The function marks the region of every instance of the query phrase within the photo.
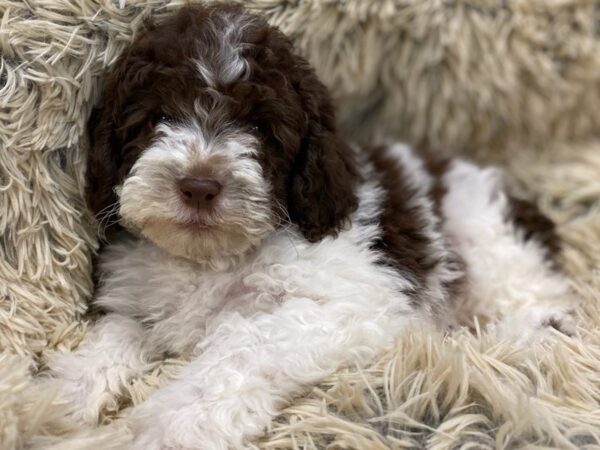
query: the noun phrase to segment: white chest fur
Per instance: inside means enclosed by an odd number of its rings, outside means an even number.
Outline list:
[[[328,238],[316,244],[310,244],[292,230],[283,229],[271,235],[256,251],[226,270],[219,271],[208,269],[183,259],[174,257],[145,240],[129,238],[110,246],[104,253],[102,266],[103,282],[95,302],[110,311],[134,318],[145,324],[150,341],[166,350],[178,352],[191,350],[208,333],[233,314],[247,316],[270,311],[286,302],[301,299],[317,302],[338,302],[362,304],[367,298],[372,314],[382,307],[381,312],[404,315],[410,308],[403,292],[410,284],[393,270],[377,263],[378,255],[370,246],[380,231],[372,220],[368,223],[360,218],[371,218],[377,213],[375,200],[377,193],[373,186],[365,186],[361,196],[361,206],[353,218],[352,227],[344,231],[336,238]]]

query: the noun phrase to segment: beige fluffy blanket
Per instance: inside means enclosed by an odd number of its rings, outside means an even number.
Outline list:
[[[558,222],[563,243],[562,262],[581,298],[579,335],[521,348],[482,332],[476,336],[461,332],[445,338],[432,329],[411,331],[367,370],[344,369],[298,400],[275,421],[259,448],[393,449],[402,448],[600,448],[600,141],[594,141],[600,118],[600,4],[582,0],[253,0],[246,2],[292,36],[313,63],[338,100],[341,124],[353,137],[391,136],[447,152],[459,152],[507,166],[521,188]],[[0,449],[94,449],[127,448],[128,432],[120,417],[176,371],[182,361],[165,361],[151,374],[129,386],[126,402],[105,416],[105,425],[92,430],[74,427],[66,418],[66,406],[56,400],[54,392],[38,388],[32,375],[43,365],[45,349],[75,347],[86,330],[81,317],[91,294],[90,261],[96,245],[95,230],[82,201],[85,146],[82,137],[87,116],[100,88],[100,75],[130,41],[146,16],[163,17],[183,2],[160,0],[0,0],[0,350]]]

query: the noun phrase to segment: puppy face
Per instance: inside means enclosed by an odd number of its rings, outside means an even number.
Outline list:
[[[336,133],[333,109],[326,91],[304,59],[296,55],[289,40],[276,29],[237,6],[186,7],[167,22],[144,31],[114,65],[108,74],[103,102],[90,119],[91,145],[88,161],[88,202],[92,210],[105,220],[116,221],[175,255],[203,262],[240,255],[259,244],[269,232],[291,221],[309,241],[316,241],[337,232],[356,204],[353,187],[356,177],[350,150]]]

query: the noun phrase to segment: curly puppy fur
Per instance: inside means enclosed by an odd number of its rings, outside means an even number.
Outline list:
[[[74,353],[55,353],[48,362],[53,374],[62,381],[62,394],[72,403],[72,419],[96,424],[101,411],[114,405],[129,380],[150,370],[154,360],[168,353],[188,354],[191,359],[178,378],[133,409],[130,419],[136,449],[212,449],[243,448],[262,434],[274,416],[294,397],[344,364],[366,365],[414,321],[433,320],[441,326],[475,326],[473,316],[527,340],[549,327],[572,331],[568,282],[550,266],[549,255],[533,230],[518,226],[498,172],[459,160],[431,161],[401,143],[365,149],[347,144],[336,131],[334,109],[324,86],[282,32],[237,6],[186,7],[164,24],[149,27],[116,62],[108,75],[103,102],[90,121],[92,141],[88,164],[88,200],[91,209],[109,226],[118,223],[123,229],[102,254],[101,280],[94,304],[107,311]],[[526,223],[548,226],[545,219]]]

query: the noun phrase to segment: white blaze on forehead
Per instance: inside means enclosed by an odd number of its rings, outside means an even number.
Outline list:
[[[185,163],[191,151],[202,152],[206,152],[209,145],[209,139],[199,126],[187,125],[175,126],[162,123],[157,126],[157,131],[161,136],[144,153],[145,156],[162,156]]]
[[[219,47],[214,55],[205,55],[203,51],[199,52],[204,56],[195,61],[196,66],[200,75],[209,86],[215,86],[218,82],[226,84],[231,83],[242,78],[248,74],[249,68],[248,62],[242,55],[243,51],[249,44],[241,42],[242,35],[244,31],[250,24],[250,17],[236,14],[230,15],[223,13],[220,21],[214,22],[212,32]],[[203,46],[202,41],[198,45]]]
[[[256,141],[254,137],[248,134],[231,130],[222,130],[221,132],[207,133],[199,123],[195,121],[186,124],[176,125],[161,124],[156,128],[161,135],[152,146],[147,149],[144,154],[162,154],[166,157],[184,162],[189,162],[189,156],[195,156],[199,157],[220,154],[232,157],[240,157],[254,155],[257,151]]]

